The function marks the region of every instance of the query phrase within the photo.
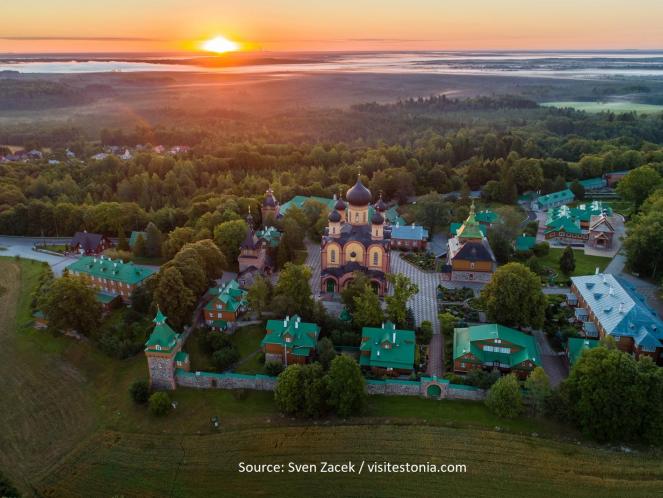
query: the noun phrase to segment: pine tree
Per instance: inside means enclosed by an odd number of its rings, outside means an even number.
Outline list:
[[[129,246],[124,230],[122,226],[120,226],[117,231],[118,235],[118,243],[117,247],[118,249],[123,251],[127,251],[130,249]]]
[[[134,256],[139,257],[144,257],[146,254],[145,240],[142,234],[139,234],[136,239],[136,240],[132,249]]]
[[[158,227],[154,223],[150,222],[147,226],[145,232],[146,230],[145,251],[147,256],[153,258],[161,257],[162,235]]]
[[[569,275],[574,271],[576,266],[574,254],[573,249],[568,245],[563,252],[560,258],[559,263],[560,269],[564,274]]]

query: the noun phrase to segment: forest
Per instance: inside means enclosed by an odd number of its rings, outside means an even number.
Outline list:
[[[344,191],[353,183],[358,171],[375,196],[381,191],[386,199],[403,205],[424,194],[464,193],[481,189],[485,200],[514,205],[519,194],[528,191],[552,192],[566,187],[564,182],[599,176],[606,172],[646,167],[653,172],[644,194],[634,194],[638,209],[655,189],[663,167],[663,116],[612,113],[591,114],[565,109],[544,108],[522,97],[481,97],[455,100],[444,96],[404,100],[391,104],[364,104],[327,112],[312,109],[261,116],[239,112],[196,114],[185,117],[196,126],[171,127],[142,125],[133,129],[104,129],[95,142],[68,126],[59,135],[49,128],[33,127],[26,144],[36,147],[51,147],[53,156],[62,158],[65,147],[76,152],[79,159],[53,164],[42,162],[0,164],[0,234],[66,236],[83,229],[115,235],[120,231],[142,230],[151,221],[165,234],[178,227],[206,228],[211,233],[219,222],[247,215],[250,204],[255,216],[264,191],[271,186],[282,203],[295,195],[332,196]],[[85,159],[106,145],[133,146],[139,144],[190,145],[188,153],[174,157],[139,151],[127,162],[112,155],[98,161]],[[19,139],[6,130],[0,134],[0,144]],[[659,270],[641,265],[647,274]],[[634,224],[646,216],[635,215]]]

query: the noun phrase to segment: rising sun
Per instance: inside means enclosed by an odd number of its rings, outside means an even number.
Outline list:
[[[204,42],[201,46],[203,50],[210,52],[219,53],[219,54],[229,52],[236,51],[240,48],[239,44],[226,38],[222,36],[217,36]]]

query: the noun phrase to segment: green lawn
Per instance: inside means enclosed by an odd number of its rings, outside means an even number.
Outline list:
[[[574,254],[576,265],[574,272],[570,276],[594,274],[596,267],[599,267],[600,271],[604,270],[606,266],[610,263],[611,257],[593,256],[585,255],[582,250],[574,250]],[[559,274],[557,281],[564,280],[565,276],[561,272],[559,266],[559,260],[564,250],[560,248],[551,248],[549,252],[546,256],[539,258],[542,264]]]
[[[540,103],[541,106],[547,107],[570,108],[591,113],[606,112],[613,112],[617,113],[632,112],[647,114],[663,112],[663,105],[645,104],[630,102],[615,102],[561,101],[556,102],[550,102]]]
[[[211,496],[528,496],[652,496],[659,492],[663,471],[660,458],[646,451],[624,454],[578,443],[578,434],[554,423],[525,417],[510,421],[495,418],[481,403],[427,400],[407,397],[370,397],[365,416],[343,420],[332,418],[314,422],[283,417],[276,412],[272,392],[249,392],[245,399],[231,391],[179,389],[171,394],[178,407],[165,418],[151,417],[144,406],[135,406],[126,392],[133,381],[148,376],[143,355],[122,361],[109,358],[95,350],[89,342],[54,336],[30,328],[29,302],[42,266],[27,260],[0,258],[5,293],[0,300],[0,433],[0,466],[27,496],[69,497],[76,496],[206,497]],[[406,476],[399,474],[299,474],[291,473],[243,475],[237,472],[238,462],[265,463],[290,462],[306,463],[358,461],[458,463],[467,465],[467,473]],[[237,346],[246,352],[254,346],[258,333],[253,329],[243,337],[236,335]],[[211,416],[219,416],[222,427],[216,432],[209,424]]]
[[[47,244],[45,245],[40,245],[39,248],[42,249],[54,252],[63,253],[67,250],[67,246],[63,244]]]
[[[237,329],[231,338],[231,342],[236,346],[242,359],[247,359],[244,361],[240,360],[240,364],[233,370],[236,372],[249,374],[264,373],[264,365],[259,361],[260,355],[256,353],[260,348],[260,343],[265,334],[265,328],[261,325],[251,325]]]

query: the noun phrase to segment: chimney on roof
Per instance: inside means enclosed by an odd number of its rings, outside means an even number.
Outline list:
[[[621,302],[619,308],[619,313],[622,314],[624,313],[624,304],[625,303]]]
[[[595,275],[598,275],[599,273],[599,269],[598,265],[595,269]]]
[[[383,321],[381,327],[383,330],[385,327],[385,325]]]
[[[395,340],[395,336],[396,336],[395,332],[393,332],[392,337],[392,342],[396,343],[394,342],[396,342]]]

